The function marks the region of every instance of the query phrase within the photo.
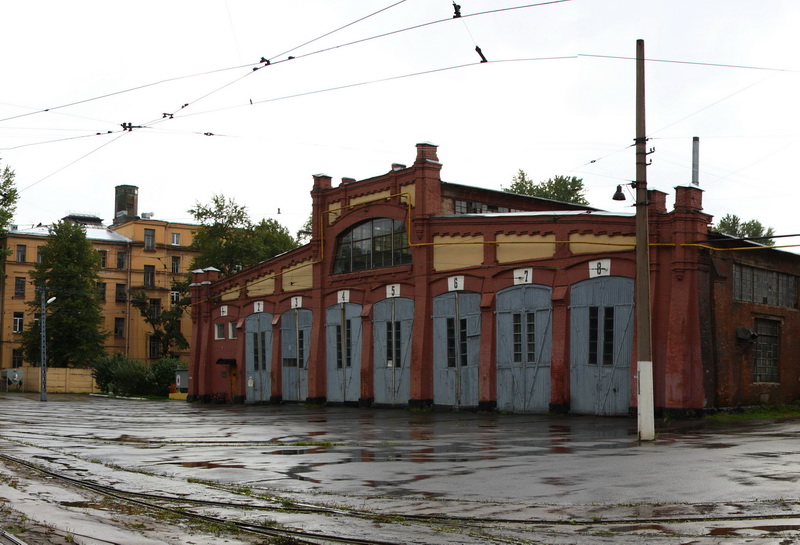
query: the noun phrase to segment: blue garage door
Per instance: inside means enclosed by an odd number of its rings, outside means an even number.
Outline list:
[[[326,347],[327,369],[327,400],[333,402],[358,401],[360,396],[361,346],[361,305],[350,303],[341,303],[328,308],[326,314]]]
[[[477,407],[479,398],[479,360],[481,319],[479,294],[455,291],[435,297],[433,302],[434,356],[434,404],[456,408],[463,407]]]
[[[288,401],[305,401],[308,395],[308,363],[311,334],[312,312],[306,309],[294,309],[284,313],[281,317],[282,365],[282,399]]]
[[[496,312],[497,318],[497,405],[499,410],[515,412],[548,412],[550,403],[550,371],[552,328],[551,288],[537,285],[525,285],[509,288],[498,292]]]
[[[630,371],[632,355],[633,315],[633,279],[609,276],[587,280],[574,285],[571,290],[570,305],[571,318],[570,341],[571,364],[570,383],[570,406],[572,412],[602,415],[627,415],[630,403]]]
[[[256,313],[249,316],[245,319],[246,351],[246,402],[269,401],[271,393],[272,322],[272,314],[264,313]]]
[[[410,394],[410,360],[412,343],[414,302],[411,298],[387,298],[376,303],[373,308],[373,338],[374,382],[374,402],[378,404],[395,405],[407,404]]]

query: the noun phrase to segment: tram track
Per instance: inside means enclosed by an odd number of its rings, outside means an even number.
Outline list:
[[[693,516],[619,518],[537,518],[476,517],[472,516],[387,513],[335,508],[300,504],[285,500],[264,503],[264,498],[259,499],[260,503],[223,501],[122,490],[83,479],[72,477],[45,468],[37,464],[1,453],[0,459],[23,466],[48,476],[120,501],[125,501],[147,509],[166,511],[182,517],[220,524],[232,524],[242,531],[273,537],[292,537],[298,543],[341,543],[357,545],[401,545],[398,542],[337,536],[257,524],[206,515],[184,508],[169,505],[179,504],[242,510],[335,516],[363,519],[371,521],[385,521],[390,519],[394,522],[432,524],[465,528],[473,525],[476,529],[494,525],[506,525],[519,527],[546,526],[555,528],[581,526],[594,527],[628,525],[683,524],[719,522],[739,522],[800,519],[800,510],[780,513],[758,514],[754,513],[722,516],[697,515]],[[499,538],[496,542],[506,541]]]

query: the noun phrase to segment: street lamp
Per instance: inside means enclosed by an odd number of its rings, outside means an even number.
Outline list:
[[[40,319],[41,333],[40,345],[41,365],[40,401],[44,402],[47,401],[47,391],[46,378],[47,374],[46,351],[46,309],[49,304],[56,300],[55,296],[47,299],[44,287],[40,288],[41,302],[41,315]]]

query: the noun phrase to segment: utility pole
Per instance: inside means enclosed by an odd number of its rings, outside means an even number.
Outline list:
[[[655,439],[654,412],[654,396],[651,336],[650,279],[648,207],[647,172],[647,155],[653,151],[648,152],[646,147],[645,108],[645,85],[644,40],[638,39],[637,44],[636,73],[636,200],[635,207],[636,253],[635,303],[637,339],[637,375],[638,379],[637,402],[638,432],[640,441],[650,441]]]

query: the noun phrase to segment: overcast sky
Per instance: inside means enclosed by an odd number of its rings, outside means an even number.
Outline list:
[[[647,132],[655,149],[648,172],[649,186],[673,194],[674,186],[691,183],[692,136],[700,136],[700,178],[705,210],[718,218],[727,213],[760,220],[780,234],[798,234],[796,206],[800,144],[800,2],[793,0],[573,0],[536,5],[524,0],[460,0],[462,17],[454,20],[451,0],[169,0],[128,2],[32,0],[3,3],[0,36],[0,161],[14,170],[21,195],[15,221],[21,225],[52,222],[71,212],[92,213],[112,222],[114,185],[131,184],[139,186],[139,210],[169,221],[192,221],[187,209],[219,192],[247,206],[253,219],[274,218],[295,232],[309,215],[312,174],[362,179],[386,173],[393,162],[412,164],[417,142],[437,143],[444,181],[496,189],[507,186],[519,168],[538,181],[557,175],[583,177],[592,206],[631,213],[631,199],[621,204],[610,199],[616,187],[635,178],[634,156],[636,39],[646,40]],[[490,62],[480,63],[476,44]],[[141,128],[122,131],[122,122]]]

